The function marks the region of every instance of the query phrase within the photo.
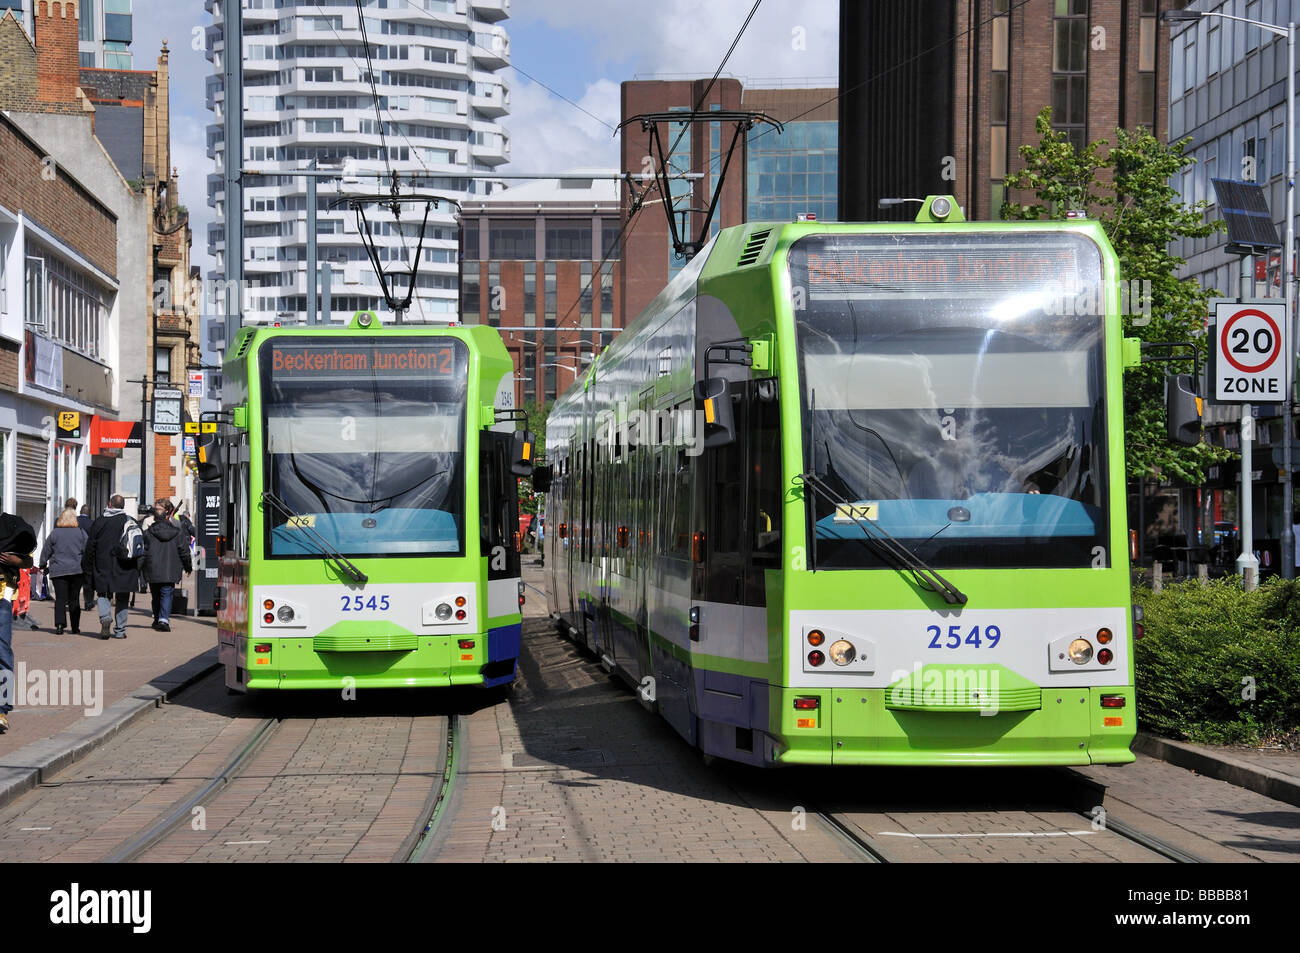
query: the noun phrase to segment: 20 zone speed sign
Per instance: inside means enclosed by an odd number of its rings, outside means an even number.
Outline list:
[[[1286,381],[1286,320],[1284,303],[1219,303],[1216,308],[1217,326],[1216,332],[1217,366],[1215,377],[1215,400],[1222,402],[1271,402],[1284,400]]]

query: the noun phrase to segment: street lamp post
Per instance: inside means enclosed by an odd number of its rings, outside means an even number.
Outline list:
[[[1286,27],[1212,11],[1168,10],[1161,15],[1169,23],[1190,22],[1205,17],[1215,17],[1248,24],[1287,39],[1288,58],[1287,73],[1287,105],[1286,214],[1284,251],[1282,257],[1282,281],[1290,342],[1286,359],[1285,391],[1283,409],[1282,470],[1285,474],[1281,542],[1281,574],[1288,579],[1293,578],[1295,570],[1295,541],[1292,522],[1294,503],[1292,468],[1292,433],[1296,361],[1297,331],[1295,307],[1295,162],[1295,54],[1296,24],[1293,20]],[[1243,552],[1242,557],[1254,555]]]

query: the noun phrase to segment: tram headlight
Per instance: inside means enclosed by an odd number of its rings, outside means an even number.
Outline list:
[[[450,605],[446,603],[441,603],[436,607],[435,612],[436,618],[441,621],[445,621],[451,618],[452,613],[452,609]]]
[[[295,616],[294,610],[289,606],[285,605],[280,607],[277,614],[279,621],[283,623],[287,623],[293,620]]]
[[[1092,645],[1088,640],[1081,638],[1077,638],[1072,641],[1068,648],[1068,655],[1071,661],[1079,665],[1085,664],[1092,659],[1094,650]]]
[[[852,643],[846,640],[841,639],[831,645],[829,651],[829,656],[832,662],[838,666],[845,666],[850,664],[856,659],[856,650]]]
[[[952,210],[951,201],[944,197],[937,197],[932,200],[930,210],[933,217],[939,219],[944,219],[948,217]]]

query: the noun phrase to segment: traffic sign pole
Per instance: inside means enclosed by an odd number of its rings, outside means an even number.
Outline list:
[[[1244,591],[1253,591],[1257,585],[1259,561],[1253,551],[1253,510],[1252,447],[1254,422],[1251,403],[1243,403],[1241,409],[1240,435],[1241,453],[1241,488],[1239,494],[1240,526],[1242,550],[1236,562],[1238,571],[1241,575]],[[1246,332],[1245,346],[1249,347],[1252,342],[1248,330],[1228,326],[1244,315],[1244,303],[1253,291],[1254,267],[1253,256],[1242,257],[1241,305],[1228,307],[1237,313],[1221,315],[1215,331],[1221,361],[1216,362],[1216,394],[1221,386],[1225,367],[1237,369],[1243,366],[1242,362],[1233,361],[1227,353],[1233,345],[1231,331]],[[1244,367],[1256,366],[1263,362],[1252,357]]]

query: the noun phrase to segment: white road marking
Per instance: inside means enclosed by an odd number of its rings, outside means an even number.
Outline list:
[[[239,841],[225,842],[224,846],[232,846],[255,845],[268,844],[272,842],[269,840],[249,840],[247,841]]]
[[[878,836],[895,836],[922,839],[957,838],[1014,837],[1043,837],[1084,836],[1099,833],[1093,830],[1081,830],[1079,831],[1030,832],[995,832],[942,834],[940,833],[924,834],[888,831],[878,832]]]
[[[24,828],[21,828],[20,831],[48,831],[52,830],[52,827],[28,827]]]

